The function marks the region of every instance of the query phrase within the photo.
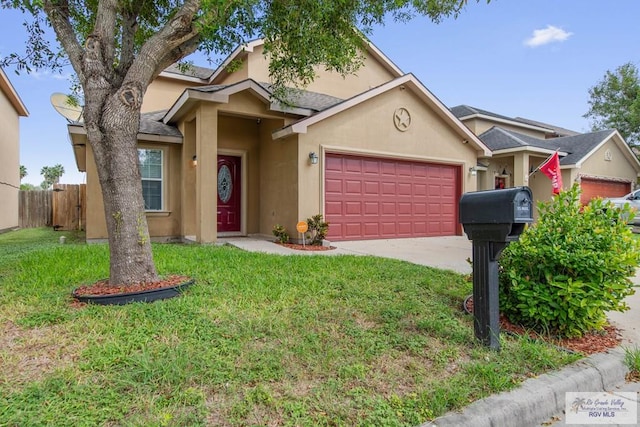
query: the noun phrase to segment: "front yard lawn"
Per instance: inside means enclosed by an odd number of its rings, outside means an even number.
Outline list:
[[[108,277],[108,249],[106,245],[84,245],[75,239],[64,245],[57,244],[60,232],[23,230],[0,235],[0,425],[251,426],[414,426],[493,393],[515,387],[526,378],[564,365],[579,358],[545,343],[503,336],[500,354],[475,344],[471,318],[461,310],[462,299],[471,292],[471,285],[460,275],[394,260],[352,256],[281,256],[245,252],[232,247],[167,244],[153,245],[159,273],[193,276],[197,283],[179,298],[147,304],[139,303],[122,306],[73,306],[69,295],[74,287]]]

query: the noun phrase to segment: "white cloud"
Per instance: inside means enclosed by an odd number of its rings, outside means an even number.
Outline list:
[[[71,79],[71,74],[67,73],[63,73],[53,72],[47,69],[33,69],[28,75],[35,79],[40,80],[60,80],[67,81]],[[26,71],[22,71],[25,73],[26,75]]]
[[[530,47],[536,47],[551,43],[557,42],[561,42],[567,40],[573,33],[568,32],[560,28],[550,25],[546,27],[547,28],[534,30],[532,35],[529,39],[525,40],[524,44]]]

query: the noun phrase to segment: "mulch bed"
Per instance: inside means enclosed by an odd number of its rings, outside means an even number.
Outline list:
[[[621,341],[620,331],[615,327],[611,325],[606,325],[602,331],[596,331],[588,333],[578,338],[561,338],[537,333],[519,325],[511,323],[505,315],[500,314],[500,330],[509,333],[517,335],[527,335],[532,338],[542,340],[563,348],[576,352],[588,355],[605,352],[618,346]],[[466,302],[465,310],[469,313],[473,313],[473,302],[471,297]]]
[[[103,279],[92,284],[80,286],[74,290],[74,295],[83,296],[103,296],[139,292],[159,289],[171,287],[179,285],[191,279],[186,276],[172,275],[155,282],[140,283],[129,285],[110,285],[108,279]],[[70,303],[71,307],[82,308],[88,304],[73,298]]]

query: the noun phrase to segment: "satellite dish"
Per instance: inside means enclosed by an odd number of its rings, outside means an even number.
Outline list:
[[[83,107],[78,105],[74,105],[70,96],[62,93],[53,93],[50,98],[52,104],[55,110],[64,117],[70,122],[81,122],[82,120]]]

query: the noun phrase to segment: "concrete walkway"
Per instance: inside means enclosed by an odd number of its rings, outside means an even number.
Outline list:
[[[635,294],[626,300],[631,309],[623,313],[613,312],[608,315],[610,322],[621,330],[623,339],[621,346],[607,353],[593,355],[559,371],[525,381],[522,386],[515,390],[495,395],[475,402],[459,412],[452,412],[422,426],[517,427],[564,426],[565,392],[598,392],[602,391],[619,392],[636,392],[636,401],[640,387],[640,383],[629,383],[624,380],[628,370],[624,362],[624,348],[640,348],[640,287]],[[298,251],[274,244],[271,240],[256,238],[230,238],[220,239],[220,243],[226,243],[246,250],[285,255],[333,256],[338,255],[369,255],[396,259],[437,268],[452,270],[464,274],[471,273],[472,269],[468,261],[472,256],[472,244],[465,236],[448,237],[374,240],[333,243],[335,250],[312,252]],[[636,286],[640,286],[640,269],[633,279]]]

